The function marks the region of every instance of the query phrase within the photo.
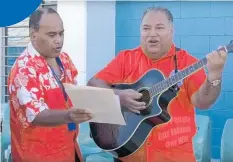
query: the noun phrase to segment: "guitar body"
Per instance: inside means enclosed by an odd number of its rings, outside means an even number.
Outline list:
[[[157,70],[150,70],[143,75],[139,80],[132,84],[118,84],[114,86],[114,88],[121,89],[133,89],[143,94],[141,101],[145,101],[147,105],[145,110],[141,111],[140,115],[133,113],[122,107],[122,113],[125,119],[126,125],[118,125],[102,123],[90,123],[90,128],[92,137],[97,146],[107,152],[110,152],[113,156],[118,157],[124,157],[128,156],[133,153],[140,148],[147,138],[152,129],[157,126],[164,123],[168,122],[171,118],[167,111],[168,103],[176,96],[176,92],[172,87],[159,95],[151,96],[148,90],[149,88],[165,79],[163,74]]]

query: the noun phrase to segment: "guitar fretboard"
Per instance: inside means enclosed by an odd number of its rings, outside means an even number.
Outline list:
[[[152,96],[159,94],[165,90],[166,90],[170,87],[174,85],[180,81],[184,79],[193,73],[197,71],[207,65],[207,61],[206,57],[186,68],[181,71],[177,72],[176,74],[172,76],[167,79],[166,79],[151,87],[149,90]]]

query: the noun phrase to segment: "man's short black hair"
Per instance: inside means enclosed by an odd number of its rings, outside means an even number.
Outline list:
[[[58,14],[57,11],[53,10],[55,9],[49,8],[41,8],[39,9],[38,9],[32,13],[29,19],[29,29],[33,29],[37,31],[38,29],[39,31],[40,21],[43,14]]]
[[[166,8],[160,7],[150,7],[146,9],[143,14],[142,19],[144,18],[144,17],[147,13],[152,11],[155,12],[159,11],[164,13],[170,22],[173,23],[173,16],[171,12]]]

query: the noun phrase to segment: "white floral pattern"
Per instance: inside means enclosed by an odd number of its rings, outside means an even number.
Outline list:
[[[48,106],[44,98],[45,93],[47,93],[47,90],[57,89],[59,86],[50,69],[47,63],[44,58],[40,56],[32,46],[30,43],[28,47],[16,61],[14,65],[11,70],[12,72],[8,80],[9,88],[10,100],[17,115],[19,122],[20,120],[22,128],[27,128],[34,119],[35,119],[36,115],[48,108]],[[65,66],[65,73],[68,82],[74,82],[74,78],[73,74],[77,74],[77,70],[74,67],[67,54],[61,54],[61,58],[62,62]]]
[[[18,88],[17,91],[17,97],[19,100],[19,104],[21,105],[25,105],[33,100],[31,93],[23,86],[23,87]]]
[[[32,69],[34,68],[29,67],[28,69],[30,73],[31,74],[27,74],[30,76],[36,78],[36,70]]]
[[[14,83],[15,81],[15,85],[16,87],[27,86],[28,80],[28,76],[23,73],[18,73],[15,78]]]
[[[67,69],[66,72],[67,77],[71,80],[72,80],[71,70],[69,69]]]
[[[26,110],[26,116],[28,120],[28,122],[32,122],[36,116],[36,112],[32,109],[34,108],[27,107]]]
[[[36,62],[36,66],[41,67],[39,68],[46,66],[44,62],[42,60],[38,59],[34,62]]]
[[[19,60],[18,63],[18,67],[23,68],[26,66],[26,62],[23,60]],[[26,56],[26,58],[27,58],[27,57]]]

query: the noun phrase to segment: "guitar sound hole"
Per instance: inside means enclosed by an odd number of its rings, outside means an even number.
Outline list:
[[[143,90],[139,90],[139,93],[143,94],[142,95],[141,99],[136,100],[139,102],[145,102],[146,106],[146,109],[140,111],[140,114],[144,116],[147,115],[149,115],[151,111],[151,104],[150,106],[151,102],[151,97],[149,91],[146,89],[141,89]]]

